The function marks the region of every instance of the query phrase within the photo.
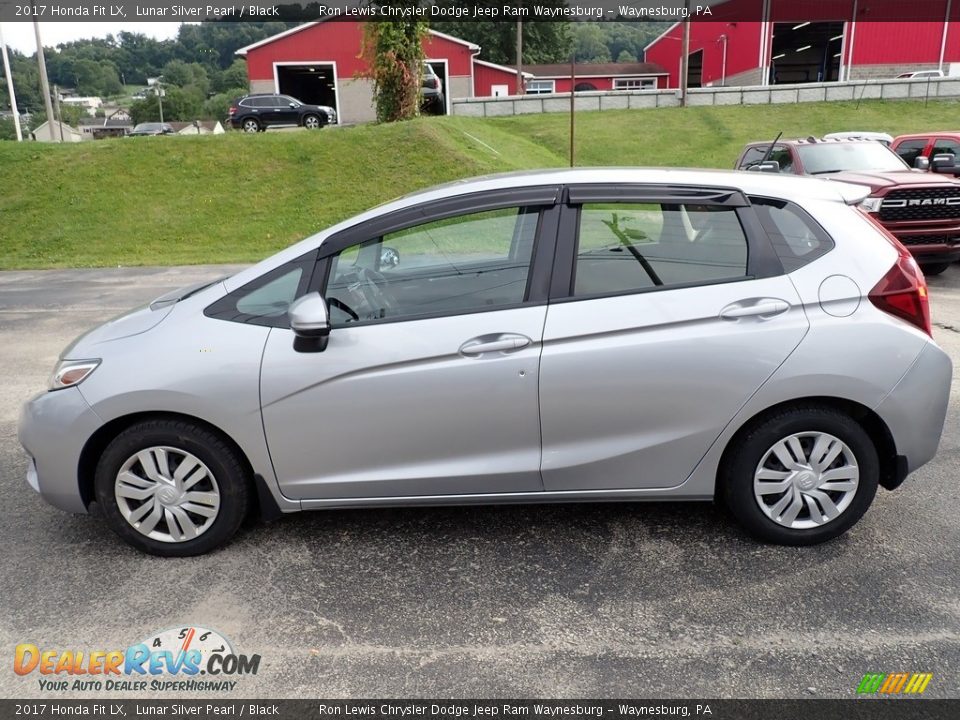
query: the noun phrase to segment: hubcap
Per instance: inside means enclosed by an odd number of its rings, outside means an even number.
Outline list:
[[[764,514],[779,525],[793,529],[807,529],[821,526],[838,518],[852,503],[859,484],[859,468],[852,450],[835,436],[821,432],[802,432],[782,439],[767,451],[755,471],[753,486],[755,498]]]
[[[247,132],[256,132],[258,128],[257,122],[251,121],[247,121],[244,125],[244,130]]]
[[[115,497],[119,510],[128,523],[144,536],[163,542],[184,542],[198,537],[212,525],[219,513],[220,497],[218,484],[209,469],[199,458],[184,450],[167,446],[154,446],[138,452],[122,464],[115,481]]]
[[[318,118],[312,117],[308,117],[305,122],[307,128],[311,129],[315,129],[319,124]]]

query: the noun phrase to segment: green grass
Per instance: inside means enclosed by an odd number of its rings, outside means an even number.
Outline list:
[[[66,145],[0,143],[0,269],[235,262],[251,262],[359,211],[398,196],[437,183],[491,172],[567,165],[569,117],[563,113],[490,119],[430,118],[394,125],[329,129],[319,132],[276,132],[250,136],[234,133],[218,136],[123,139]],[[959,104],[947,102],[865,102],[771,106],[671,109],[585,113],[577,115],[577,165],[653,165],[731,167],[745,141],[771,138],[782,129],[787,137],[850,129],[872,129],[896,133],[953,127]]]

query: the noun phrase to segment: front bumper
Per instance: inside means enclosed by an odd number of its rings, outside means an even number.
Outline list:
[[[76,513],[86,513],[87,509],[80,491],[78,475],[79,461],[83,447],[102,422],[83,397],[78,388],[73,387],[39,394],[24,404],[20,414],[18,437],[30,458],[27,473],[27,482],[49,503],[60,509]]]
[[[929,342],[913,364],[883,401],[875,409],[878,415],[886,422],[896,445],[897,454],[906,458],[906,473],[912,472],[931,460],[937,452],[946,416],[952,379],[952,364],[948,355],[933,342]]]

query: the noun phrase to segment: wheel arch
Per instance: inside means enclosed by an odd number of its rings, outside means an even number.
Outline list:
[[[810,396],[786,400],[764,409],[743,422],[726,443],[718,465],[717,484],[717,494],[721,490],[720,485],[723,481],[723,471],[729,460],[729,454],[735,449],[741,438],[772,415],[790,409],[804,407],[817,407],[833,409],[844,413],[861,425],[876,449],[880,467],[880,485],[886,489],[893,490],[901,484],[906,474],[906,460],[897,454],[896,443],[888,426],[878,414],[866,406],[853,400],[829,396]]]
[[[86,442],[81,452],[78,463],[77,474],[80,496],[85,506],[89,506],[95,499],[94,482],[96,467],[100,457],[111,441],[128,428],[138,422],[146,420],[157,420],[186,421],[200,426],[217,435],[236,452],[252,485],[250,501],[252,512],[262,517],[273,517],[279,511],[274,500],[269,507],[272,497],[262,478],[255,474],[253,467],[247,455],[236,441],[227,433],[209,421],[184,413],[165,411],[145,411],[120,416],[109,421],[96,430]]]

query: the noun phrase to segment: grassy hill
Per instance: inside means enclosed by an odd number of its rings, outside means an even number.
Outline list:
[[[569,117],[563,113],[491,119],[430,118],[394,125],[327,129],[320,132],[270,132],[249,137],[235,132],[220,136],[122,139],[67,145],[0,142],[0,269],[254,261],[354,213],[394,197],[441,182],[485,173],[567,164]],[[771,138],[783,129],[786,136],[803,136],[847,129],[871,129],[897,133],[953,126],[958,103],[868,102],[774,106],[668,109],[577,114],[577,165],[653,165],[731,167],[744,141]]]

